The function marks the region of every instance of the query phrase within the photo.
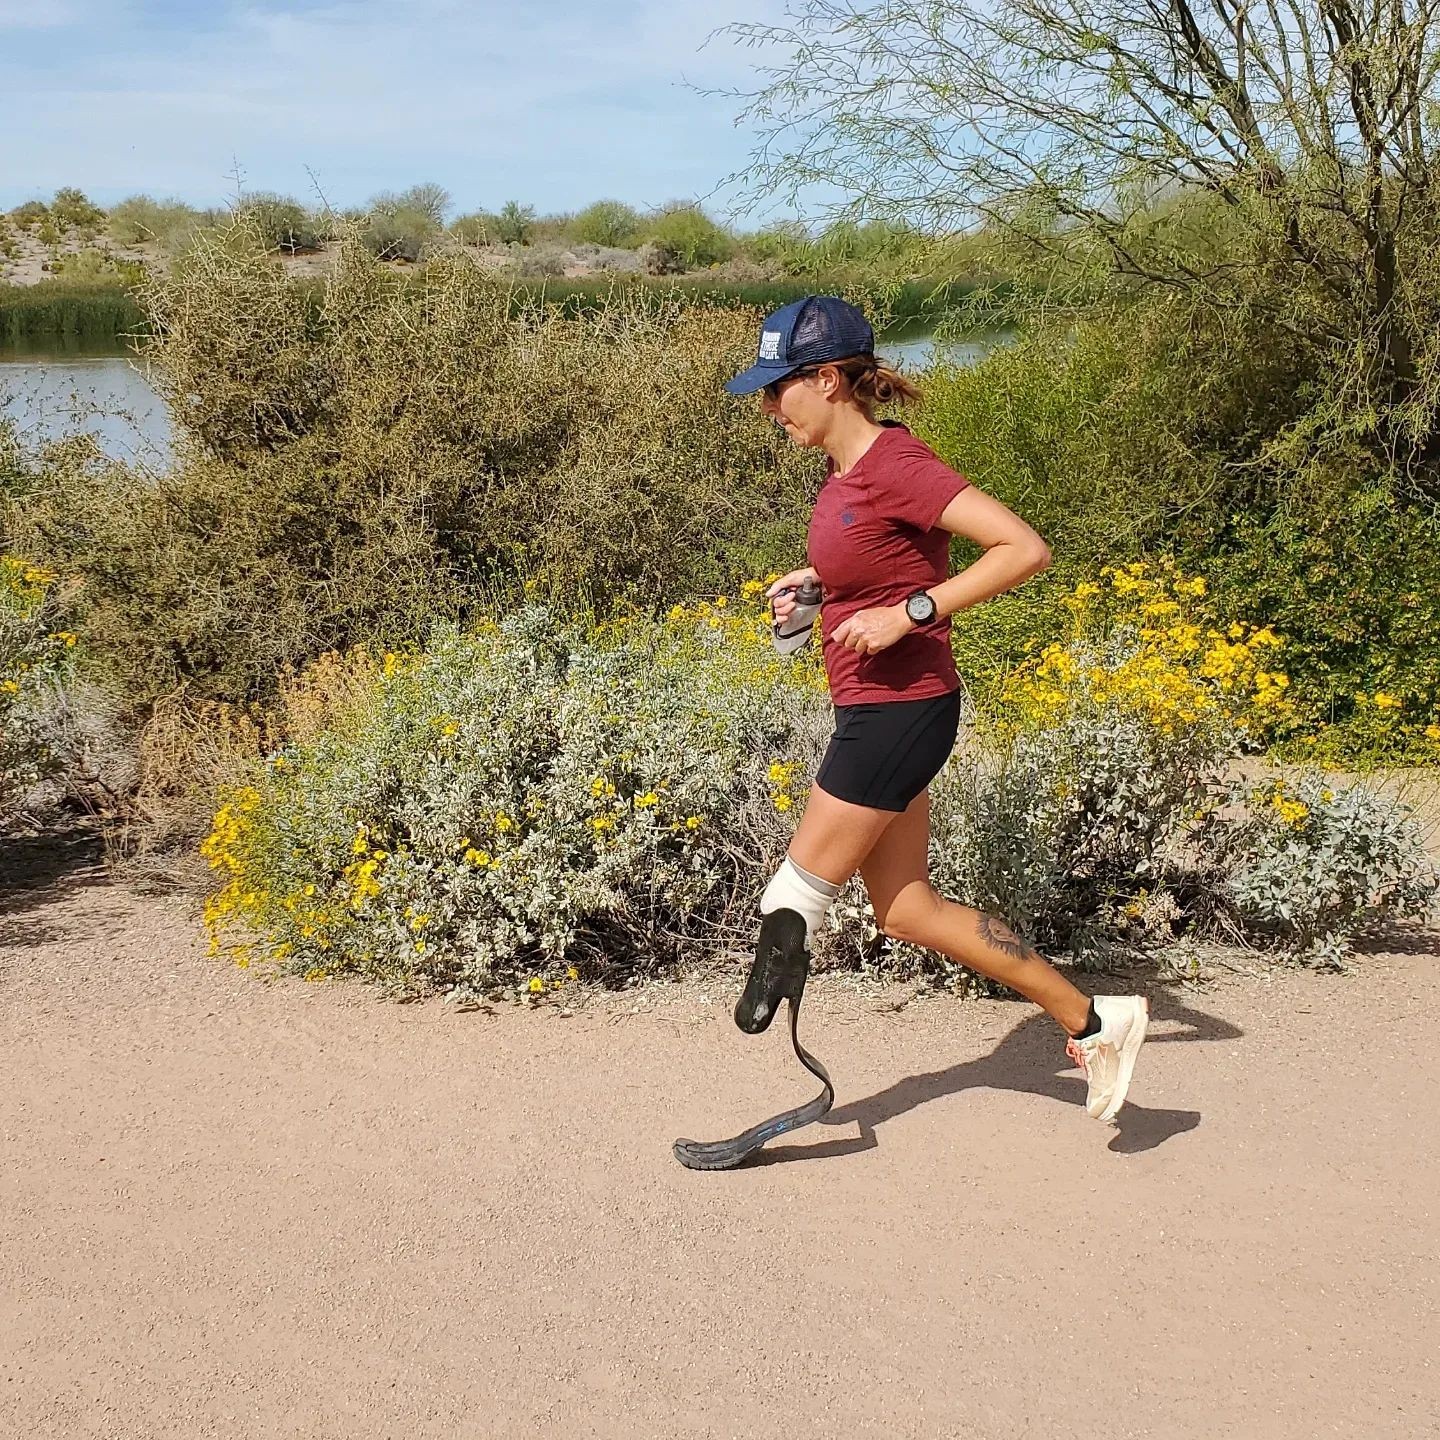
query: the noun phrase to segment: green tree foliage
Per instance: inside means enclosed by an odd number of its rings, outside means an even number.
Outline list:
[[[690,270],[719,263],[734,253],[734,241],[728,232],[707,215],[700,206],[687,202],[673,202],[662,209],[647,228],[647,242],[656,251],[656,262],[653,267],[659,274]]]
[[[511,200],[506,202],[495,218],[496,238],[503,244],[526,244],[530,241],[536,218],[534,207],[522,205],[518,201]]]
[[[1266,8],[1120,0],[1099,12],[1036,0],[900,0],[877,6],[857,0],[801,0],[785,25],[734,26],[736,36],[781,54],[745,113],[763,130],[750,176],[769,191],[792,195],[821,178],[854,198],[850,210],[944,233],[983,221],[1007,244],[1007,265],[1057,300],[1118,302],[1154,286],[1185,296],[1197,310],[1252,313],[1308,350],[1321,382],[1288,437],[1308,450],[1361,432],[1372,451],[1397,464],[1440,458],[1440,273],[1440,192],[1435,163],[1440,93],[1440,21],[1430,5],[1361,6],[1356,0],[1291,0]]]
[[[573,230],[576,239],[583,242],[609,247],[631,248],[639,241],[642,225],[641,217],[633,207],[616,200],[602,199],[581,210],[574,219]]]
[[[976,366],[942,367],[925,377],[925,405],[916,422],[921,433],[952,464],[1027,518],[1050,542],[1057,561],[1052,575],[987,605],[985,622],[959,635],[964,672],[979,687],[1014,666],[1026,641],[1047,637],[1056,614],[1049,598],[1053,584],[1092,575],[1101,567],[1167,551],[1207,580],[1218,611],[1241,620],[1273,624],[1286,638],[1285,664],[1300,711],[1314,725],[1335,725],[1356,739],[1334,741],[1328,758],[1340,761],[1421,759],[1429,754],[1424,731],[1440,721],[1440,525],[1433,508],[1414,501],[1407,472],[1377,467],[1363,445],[1287,468],[1266,460],[1271,432],[1302,415],[1317,376],[1307,347],[1257,317],[1195,316],[1183,298],[1158,291],[1119,311],[1034,325]],[[1373,696],[1378,690],[1397,699],[1382,746],[1371,743]]]
[[[179,425],[173,467],[159,476],[78,456],[47,477],[46,499],[13,515],[23,550],[84,581],[84,631],[140,703],[185,682],[198,694],[237,700],[273,688],[279,668],[363,638],[421,639],[432,619],[465,614],[487,590],[516,598],[526,577],[571,605],[593,598],[603,609],[632,594],[658,607],[729,585],[752,565],[771,566],[802,543],[805,481],[814,466],[753,408],[726,397],[722,384],[753,352],[754,311],[625,300],[583,316],[522,302],[463,256],[438,254],[416,278],[394,276],[351,239],[319,292],[299,288],[248,236],[205,236],[145,295],[160,336],[150,352],[151,372]]]

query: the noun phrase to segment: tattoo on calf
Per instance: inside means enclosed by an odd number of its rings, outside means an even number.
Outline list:
[[[981,912],[978,921],[979,936],[989,947],[1017,959],[1035,957],[1037,952],[1022,940],[1010,926],[1000,918]]]

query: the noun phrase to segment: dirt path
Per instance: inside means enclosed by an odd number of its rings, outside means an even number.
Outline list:
[[[842,1092],[831,1125],[804,1133],[761,1166],[728,1175],[693,1175],[673,1162],[671,1138],[725,1134],[811,1092],[779,1033],[746,1040],[728,1020],[734,990],[689,984],[597,1001],[566,1020],[551,1012],[448,1013],[441,1005],[387,1006],[356,986],[261,982],[204,956],[186,904],[138,897],[77,869],[10,898],[0,927],[0,1437],[306,1437],[905,1437],[1418,1437],[1438,1433],[1437,1252],[1440,1229],[1440,1090],[1434,1022],[1440,983],[1434,954],[1372,956],[1353,977],[1233,978],[1203,993],[1152,990],[1156,1024],[1118,1133],[1087,1120],[1056,1034],[1022,1005],[921,1000],[899,1011],[845,981],[817,985],[805,1030]]]

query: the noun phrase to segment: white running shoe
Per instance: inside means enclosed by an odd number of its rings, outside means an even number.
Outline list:
[[[1148,1026],[1148,1000],[1140,996],[1094,996],[1094,1006],[1101,1023],[1100,1032],[1084,1039],[1069,1039],[1066,1052],[1085,1074],[1088,1082],[1087,1113],[1105,1123],[1113,1120],[1126,1099],[1136,1060]]]

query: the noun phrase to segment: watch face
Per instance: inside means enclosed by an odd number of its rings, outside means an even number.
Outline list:
[[[934,618],[936,611],[933,599],[926,594],[910,596],[906,602],[906,610],[910,618],[918,624],[926,623]]]

